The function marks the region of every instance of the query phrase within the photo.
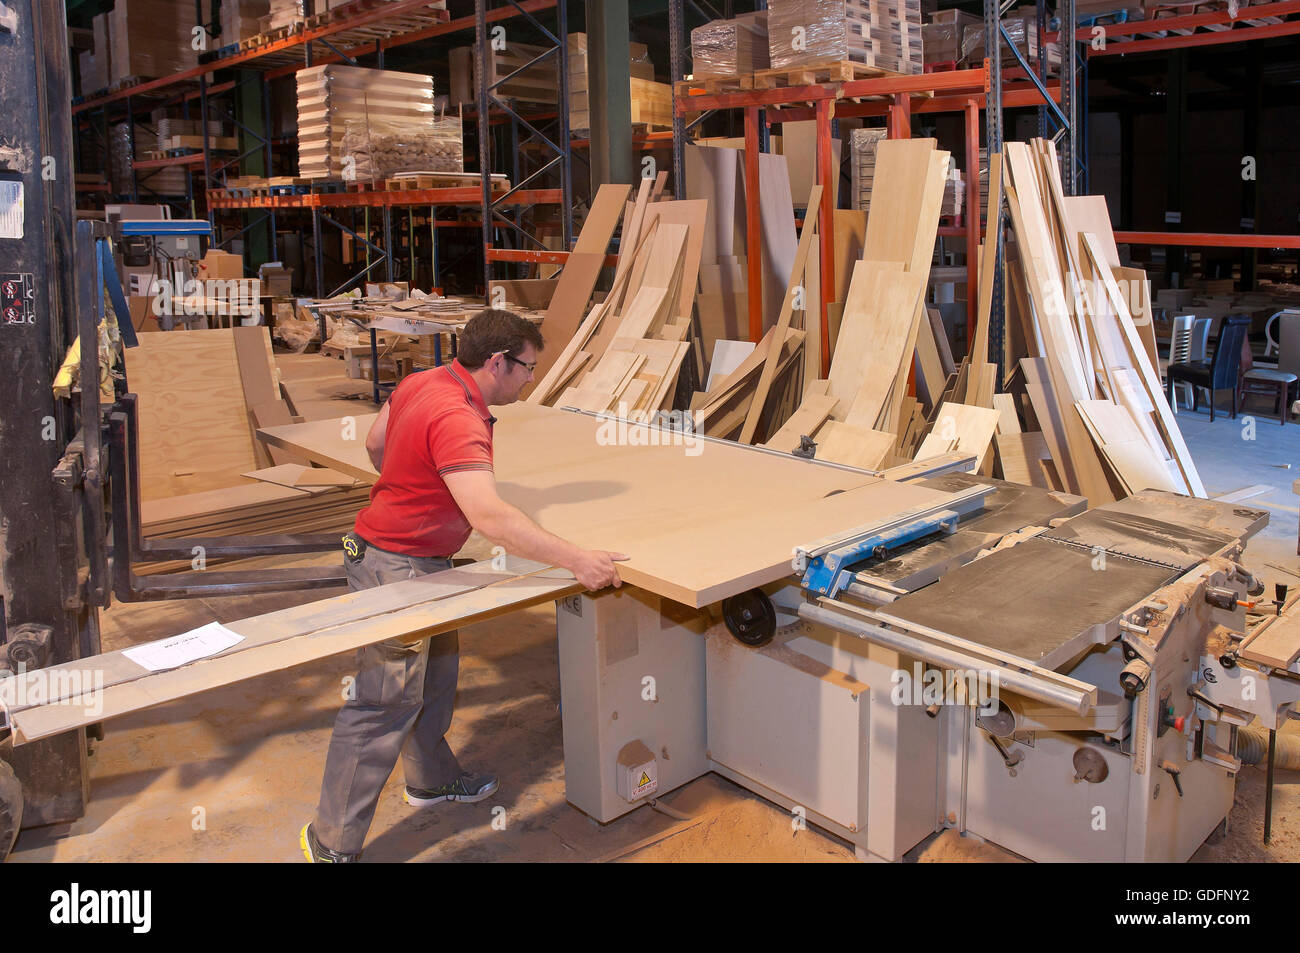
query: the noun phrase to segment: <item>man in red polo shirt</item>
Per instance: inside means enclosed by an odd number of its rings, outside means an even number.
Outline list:
[[[474,529],[512,554],[566,568],[589,590],[621,585],[614,561],[627,557],[611,552],[586,550],[548,532],[498,496],[492,468],[492,418],[487,407],[512,403],[531,380],[543,338],[532,324],[509,311],[483,310],[467,323],[458,340],[459,356],[449,365],[407,377],[393,392],[366,439],[367,452],[380,475],[372,490],[369,505],[358,514],[354,532],[344,537],[345,563],[350,589],[359,590],[446,569]],[[463,771],[444,736],[452,720],[458,671],[458,637],[454,631],[410,645],[394,639],[361,649],[355,683],[337,718],[329,746],[317,815],[301,832],[300,843],[308,859],[317,863],[358,861],[381,792],[400,754],[403,759],[406,803],[421,807],[447,801],[480,801],[497,791],[497,778]]]

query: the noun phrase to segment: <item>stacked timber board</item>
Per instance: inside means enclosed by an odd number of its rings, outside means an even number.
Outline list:
[[[874,173],[877,147],[887,136],[887,130],[882,128],[851,129],[850,140],[851,197],[852,208],[869,212],[871,191],[874,180]]]
[[[193,45],[196,16],[194,5],[173,0],[118,0],[107,16],[109,58],[108,71],[111,84],[131,78],[162,77],[196,66],[198,53]]]
[[[261,18],[268,15],[270,10],[269,0],[222,0],[221,9],[221,32],[218,44],[223,47],[257,35],[263,32],[260,23]]]
[[[296,75],[298,119],[299,175],[308,178],[342,178],[356,168],[346,160],[343,141],[350,123],[356,129],[388,129],[395,125],[405,126],[417,132],[428,129],[434,121],[433,81],[431,76],[330,64],[298,71]]]
[[[632,121],[658,125],[671,125],[671,92],[665,100],[661,90],[669,90],[665,84],[654,83],[654,70],[646,44],[629,43],[630,84]],[[569,125],[573,135],[586,135],[590,128],[587,43],[587,36],[583,33],[573,33],[566,38],[569,93]]]
[[[768,8],[769,48],[772,70],[789,70],[831,65],[847,61],[903,74],[923,72],[920,0],[772,0]]]
[[[488,60],[488,84],[494,84],[508,77],[508,81],[495,87],[492,94],[498,99],[515,101],[520,103],[557,104],[558,68],[554,54],[523,68],[548,51],[547,47],[508,42],[504,50],[493,50]],[[474,103],[478,100],[479,76],[472,46],[453,48],[449,53],[449,89],[450,101],[453,106]]]

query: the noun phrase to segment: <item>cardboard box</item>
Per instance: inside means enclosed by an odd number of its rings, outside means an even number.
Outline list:
[[[237,279],[245,277],[242,257],[215,249],[209,251],[199,263],[199,280],[220,279]]]

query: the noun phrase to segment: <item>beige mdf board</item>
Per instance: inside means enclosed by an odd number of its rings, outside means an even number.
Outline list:
[[[592,337],[604,323],[612,326],[613,322],[605,320],[607,314],[612,314],[612,309],[626,286],[631,273],[629,268],[616,275],[614,283],[604,301],[583,318],[545,374],[524,399],[531,403],[542,403],[558,392],[558,382],[571,376],[570,364],[578,352],[587,346]],[[629,257],[634,257],[647,248],[655,232],[655,228],[651,227],[638,239],[636,247],[629,252]],[[587,348],[597,359],[604,351],[603,343],[599,349]]]
[[[83,683],[85,673],[93,671],[104,686],[91,707],[81,698],[60,697],[57,703],[14,709],[15,740],[21,744],[209,690],[392,639],[414,641],[582,590],[567,572],[508,557],[505,569],[496,569],[490,560],[225,624],[245,640],[221,654],[172,670],[150,673],[117,651],[60,666],[67,674],[60,684],[71,686]],[[50,669],[11,680],[16,694],[20,678],[48,677]],[[17,697],[35,698],[31,692]]]
[[[604,253],[575,253],[569,256],[557,280],[556,288],[540,327],[546,346],[539,355],[534,379],[544,381],[579,328],[604,264]],[[531,391],[536,391],[540,385],[534,385]]]
[[[703,200],[678,200],[656,202],[649,206],[646,215],[646,229],[658,222],[665,226],[670,225],[688,226],[688,232],[680,265],[680,280],[677,302],[670,315],[677,318],[689,318],[692,312],[693,302],[698,289],[698,278],[706,227],[707,202]]]
[[[935,139],[882,140],[878,145],[873,186],[862,256],[864,260],[881,261],[896,261],[908,266],[912,265],[920,220],[917,212],[922,206],[936,146]]]
[[[822,378],[822,340],[821,305],[822,297],[819,242],[810,247],[803,275],[804,305],[799,314],[798,323],[805,330],[804,363],[803,374],[805,382]]]
[[[708,201],[705,236],[702,251],[702,263],[713,263],[735,254],[737,248],[743,248],[743,237],[739,243],[736,238],[744,234],[744,203],[741,193],[740,150],[698,146],[687,144],[685,148],[686,199],[703,199]]]
[[[1156,454],[1146,440],[1129,410],[1110,401],[1077,401],[1076,406],[1098,447],[1129,493],[1145,489],[1158,489],[1185,493],[1185,485],[1172,479],[1164,459]]]
[[[901,356],[914,348],[918,309],[923,309],[924,275],[899,271],[896,265],[879,266],[874,262],[863,262],[858,267],[867,269],[862,290],[865,322],[861,318],[850,332],[847,316],[856,297],[854,285],[850,290],[850,301],[846,302],[846,323],[841,328],[841,345],[836,355],[843,358],[840,377],[832,365],[830,393],[840,399],[844,421],[866,429],[887,429],[876,425],[890,412],[893,391],[897,388]]]
[[[1076,238],[1079,259],[1083,260],[1085,254],[1082,235],[1087,232],[1097,235],[1100,242],[1104,260],[1113,269],[1121,266],[1105,197],[1100,195],[1064,196],[1065,213],[1073,234]]]
[[[992,399],[994,408],[999,412],[998,432],[1002,434],[1021,433],[1021,428],[1017,411],[1015,398],[1013,394],[1003,393],[994,395]]]
[[[948,495],[924,488],[890,483],[787,456],[713,442],[692,457],[685,446],[602,445],[597,438],[602,421],[544,407],[517,404],[501,408],[494,452],[499,493],[549,530],[584,547],[615,550],[631,557],[618,568],[624,581],[696,608],[790,574],[792,549],[844,528],[883,518],[914,506],[940,505]],[[770,505],[779,494],[781,507]]]
[[[230,328],[141,335],[138,347],[125,349],[128,388],[139,397],[139,452],[142,500],[152,500],[241,484],[241,474],[265,465],[258,457],[233,332]]]
[[[1003,479],[1024,485],[1030,485],[1046,489],[1051,488],[1038,461],[1045,459],[1050,460],[1050,451],[1041,432],[1001,432],[995,438],[999,460],[1002,466]]]
[[[920,279],[907,274],[897,262],[858,261],[855,266],[840,326],[839,336],[829,372],[829,392],[840,401],[840,413],[847,416],[860,391],[865,391],[863,406],[874,407],[877,413],[883,404],[898,363],[898,353],[906,343],[907,325],[920,292]],[[876,417],[872,415],[865,423],[874,425]]]
[[[1130,315],[1147,352],[1148,357],[1153,367],[1158,367],[1159,363],[1153,320],[1150,283],[1144,269],[1122,267],[1114,267],[1112,271],[1116,280],[1120,285],[1121,291],[1126,293],[1129,305]]]
[[[776,333],[769,343],[753,401],[741,431],[740,442],[746,444],[752,443],[767,402],[767,398],[776,370],[780,355],[780,349],[775,342],[784,340],[786,330],[790,327],[794,298],[804,274],[813,240],[816,236],[816,216],[810,215],[805,218],[803,233],[800,237],[787,279],[787,286],[776,324]],[[822,191],[821,186],[814,185],[809,195],[808,208],[817,208]]]
[[[368,414],[334,419],[313,421],[259,430],[259,436],[267,442],[295,452],[313,463],[351,475],[368,484],[373,483],[378,477],[364,446],[366,437],[379,414]]]
[[[927,309],[927,319],[919,324],[916,347],[916,361],[918,394],[925,396],[929,408],[937,405],[947,379],[934,335],[932,309]]]
[[[817,444],[816,459],[838,463],[868,470],[877,470],[891,457],[897,440],[896,434],[869,429],[828,419],[818,431],[815,438]]]
[[[616,268],[616,280],[633,266],[635,254],[632,249],[640,244],[645,222],[645,212],[649,205],[649,194],[654,181],[650,178],[641,178],[635,201],[627,208],[620,245],[620,253]],[[617,308],[618,301],[614,299],[613,304]]]
[[[985,253],[982,247],[979,263],[979,285],[977,299],[977,317],[976,330],[970,353],[973,361],[986,362],[988,357],[988,334],[991,311],[993,285],[996,274],[997,255]],[[985,231],[990,236],[997,236],[1001,227],[1002,183],[1002,153],[996,152],[989,157],[989,187],[988,198],[989,220]],[[991,242],[988,249],[994,249]]]
[[[782,300],[792,269],[798,243],[794,223],[794,208],[786,159],[782,155],[760,153],[759,160],[761,258],[763,283],[763,329],[774,325],[779,315]]]
[[[1047,379],[1046,361],[1042,358],[1023,358],[1021,363],[1026,385],[1026,390],[1039,425],[1065,489],[1072,493],[1077,493],[1078,482],[1075,475],[1066,440],[1060,409]]]
[[[1300,656],[1300,626],[1294,613],[1289,613],[1266,623],[1264,628],[1242,642],[1240,654],[1245,659],[1284,670],[1290,667]]]
[[[631,189],[630,185],[613,183],[600,186],[573,249],[575,253],[590,254],[605,254],[626,202]]]
[[[666,316],[666,311],[671,305],[666,287],[643,285],[629,301],[621,318],[617,319],[613,337],[639,339],[647,336],[653,327],[662,324]]]
[[[885,411],[877,421],[877,428],[894,432],[901,432],[901,410],[907,387],[907,380],[914,362],[915,344],[921,322],[928,321],[924,301],[924,288],[927,281],[936,238],[944,187],[944,173],[949,157],[947,152],[935,151],[930,154],[928,175],[923,184],[917,213],[911,261],[907,267],[910,274],[918,276],[922,282],[922,294],[918,297],[904,348],[900,355],[893,386]]]
[[[954,438],[957,442],[956,449],[977,455],[977,470],[983,467],[999,420],[999,413],[993,409],[946,402],[940,408],[932,429],[918,449],[916,459],[922,459],[940,454],[952,448],[946,445]]]
[[[818,183],[816,164],[816,120],[801,120],[783,123],[781,127],[780,152],[786,158],[792,195],[799,196],[806,195],[813,185]],[[842,145],[841,139],[831,139],[832,169],[839,170]],[[839,174],[833,176],[831,208],[838,208],[838,194]]]
[[[1157,372],[1151,363],[1133,325],[1132,319],[1110,272],[1099,264],[1104,261],[1104,251],[1095,235],[1084,233],[1085,247],[1100,274],[1123,334],[1142,381],[1146,386],[1151,403],[1164,430],[1183,477],[1194,496],[1205,498],[1206,492],[1177,423],[1168,404],[1164,399]]]
[[[940,313],[937,309],[927,308],[927,315],[932,332],[932,339],[935,344],[942,371],[945,376],[955,373],[956,367],[948,337],[947,330]]]
[[[833,214],[835,260],[834,264],[835,284],[833,289],[827,293],[828,301],[845,302],[856,262],[861,259],[866,230],[866,210],[835,208]]]
[[[779,430],[763,445],[768,448],[785,452],[792,451],[800,446],[802,436],[813,436],[830,416],[837,402],[835,398],[828,395],[807,394],[800,406],[783,424]]]

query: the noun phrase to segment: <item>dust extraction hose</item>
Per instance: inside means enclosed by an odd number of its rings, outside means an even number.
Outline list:
[[[1260,764],[1266,762],[1268,750],[1268,730],[1256,727],[1239,729],[1237,736],[1237,755],[1244,764]],[[1276,738],[1275,759],[1275,767],[1284,770],[1300,770],[1300,735],[1279,733]]]

